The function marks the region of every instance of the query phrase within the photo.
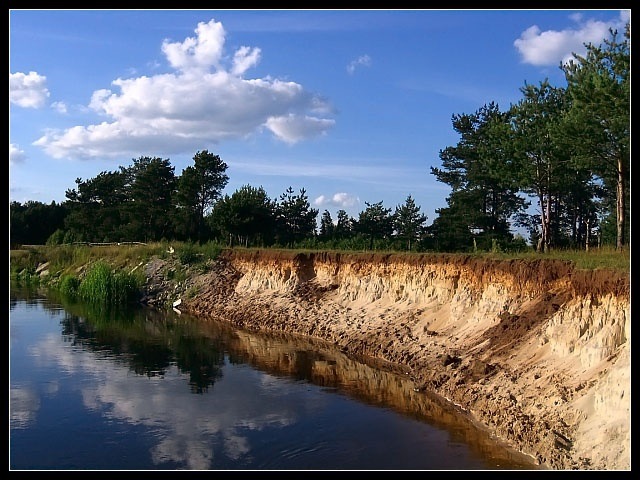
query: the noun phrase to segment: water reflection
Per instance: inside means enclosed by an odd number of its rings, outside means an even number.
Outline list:
[[[189,385],[192,393],[205,393],[222,375],[221,368],[224,364],[224,351],[220,338],[208,337],[199,334],[192,319],[177,319],[172,311],[169,315],[157,311],[140,309],[96,314],[87,311],[87,305],[66,305],[67,313],[61,323],[63,328],[62,334],[75,344],[98,355],[116,359],[121,363],[126,364],[134,373],[150,377],[164,377],[172,366],[189,375]]]
[[[395,411],[448,432],[450,444],[465,444],[492,468],[533,468],[527,459],[505,449],[441,399],[415,390],[407,377],[350,358],[323,343],[284,335],[266,335],[232,329],[226,324],[146,309],[116,312],[92,311],[86,305],[46,301],[36,294],[26,296],[26,305],[45,309],[63,330],[49,330],[28,347],[28,357],[39,370],[57,372],[43,381],[17,368],[11,374],[11,429],[16,432],[33,427],[46,399],[62,397],[71,376],[79,379],[71,388],[79,390],[83,408],[119,428],[97,427],[95,419],[79,418],[75,411],[62,414],[59,427],[84,439],[71,447],[86,464],[68,468],[113,468],[113,460],[99,453],[108,445],[133,457],[137,448],[150,454],[152,464],[166,469],[287,468],[287,460],[298,468],[336,468],[342,446],[330,431],[319,431],[313,444],[304,443],[305,429],[312,429],[320,412],[329,411],[330,395],[311,395],[308,389],[286,388],[278,378],[286,378],[293,385],[306,382],[370,405]],[[423,439],[408,425],[395,426],[397,448],[402,450],[402,442],[417,444]],[[273,445],[274,430],[287,427],[298,434],[287,444]],[[30,468],[61,468],[45,464],[44,454],[33,453]],[[352,410],[344,402],[331,410],[337,412],[336,425],[350,421],[339,416]],[[380,447],[389,449],[388,429],[380,418]],[[12,349],[20,349],[20,322],[12,330]],[[350,456],[358,455],[357,439],[351,439]],[[318,456],[317,465],[303,459],[311,452]],[[120,468],[141,468],[124,460]],[[10,308],[14,311],[18,297],[11,297]],[[143,427],[137,437],[129,429]],[[378,468],[374,460],[367,460],[373,469]],[[192,401],[195,394],[207,401]],[[98,436],[94,430],[105,428]]]
[[[437,395],[424,391],[416,391],[414,383],[396,367],[371,359],[362,358],[354,359],[345,355],[330,345],[316,340],[280,334],[270,334],[231,330],[225,325],[215,322],[202,325],[202,334],[227,337],[225,343],[231,355],[238,363],[246,363],[274,375],[283,375],[308,381],[374,406],[390,408],[409,417],[449,431],[452,441],[467,444],[485,458],[494,459],[497,464],[533,468],[529,458],[507,448],[475,425],[469,417]]]

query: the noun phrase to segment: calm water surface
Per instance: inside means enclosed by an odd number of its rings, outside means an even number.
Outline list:
[[[528,459],[504,449],[439,398],[415,391],[406,377],[350,358],[325,344],[283,336],[272,336],[236,330],[227,325],[168,312],[140,309],[127,312],[99,312],[80,305],[59,301],[36,292],[12,289],[10,303],[10,428],[9,449],[11,470],[442,470],[534,469]]]

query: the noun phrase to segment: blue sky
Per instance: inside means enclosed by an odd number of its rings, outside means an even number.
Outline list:
[[[90,179],[105,171],[115,171],[142,156],[169,158],[177,176],[192,163],[195,152],[205,150],[218,155],[228,166],[229,182],[223,193],[231,194],[243,185],[261,186],[275,200],[290,186],[297,192],[304,187],[312,206],[322,213],[326,208],[335,220],[339,208],[356,218],[369,201],[393,209],[411,195],[432,224],[451,189],[430,174],[430,167],[441,167],[439,151],[459,141],[451,122],[452,115],[473,113],[492,100],[504,110],[521,99],[520,87],[547,79],[555,86],[566,86],[559,62],[584,52],[584,43],[600,44],[612,27],[622,33],[631,10],[23,10],[9,10],[10,96],[9,133],[9,201],[64,202],[66,190],[76,188],[75,178]]]

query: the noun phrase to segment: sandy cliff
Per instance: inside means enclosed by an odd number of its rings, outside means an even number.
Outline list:
[[[522,453],[529,455],[544,468],[630,470],[631,434],[631,310],[628,275],[606,271],[577,271],[570,263],[548,260],[522,261],[494,261],[471,256],[308,253],[233,250],[224,252],[209,272],[190,280],[189,294],[182,297],[181,309],[198,316],[217,318],[245,328],[296,333],[315,337],[337,344],[345,353],[370,356],[400,365],[418,392],[433,392],[460,406],[475,420]]]

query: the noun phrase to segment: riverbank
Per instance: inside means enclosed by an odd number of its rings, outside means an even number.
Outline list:
[[[482,426],[545,469],[630,470],[631,369],[630,354],[631,343],[629,277],[623,273],[603,270],[575,270],[571,263],[554,260],[485,260],[470,256],[388,255],[229,250],[210,263],[206,272],[193,274],[179,285],[166,279],[166,266],[172,261],[155,259],[144,266],[148,278],[146,303],[174,302],[180,310],[204,318],[216,318],[246,329],[285,332],[310,336],[338,345],[346,354],[371,356],[399,366],[414,384],[415,391],[433,391],[457,405]]]

